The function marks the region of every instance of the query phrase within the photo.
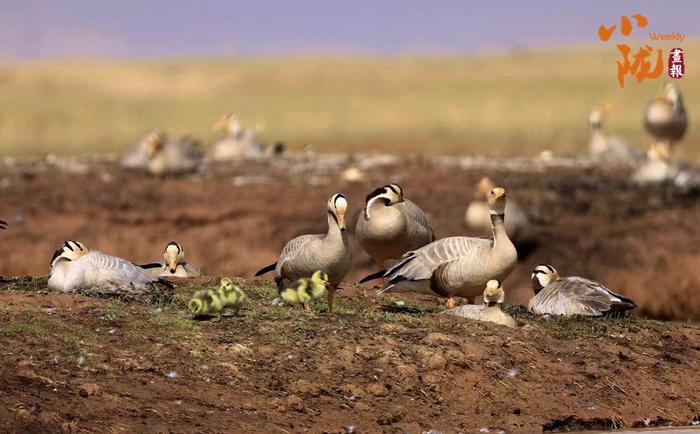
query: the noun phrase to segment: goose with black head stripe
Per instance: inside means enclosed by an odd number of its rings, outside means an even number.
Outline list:
[[[171,241],[166,246],[161,260],[150,264],[141,265],[141,267],[148,270],[154,275],[160,277],[196,277],[200,275],[200,270],[185,259],[185,252],[183,247],[175,241]]]
[[[635,302],[625,296],[615,293],[598,282],[575,276],[561,278],[552,266],[544,264],[535,267],[531,277],[533,288],[535,295],[529,302],[528,308],[534,313],[542,315],[546,314],[567,316],[574,315],[597,316],[625,316],[628,312],[636,307]]]
[[[0,221],[0,230],[6,230],[8,224],[5,221],[1,220]]]
[[[329,312],[333,310],[334,293],[352,266],[352,254],[346,230],[345,219],[348,204],[344,195],[337,193],[328,200],[326,210],[328,225],[327,234],[309,235],[302,235],[293,239],[286,244],[281,253],[277,262],[261,269],[254,276],[260,276],[273,270],[278,289],[282,290],[298,279],[311,277],[317,271],[325,272],[328,276],[328,300]]]
[[[406,252],[420,248],[434,241],[435,235],[428,218],[422,210],[413,202],[404,198],[403,190],[398,184],[389,184],[375,190],[366,197],[366,204],[362,213],[358,218],[355,232],[361,246],[378,264],[388,266],[388,261],[400,259]]]
[[[493,238],[465,237],[449,237],[435,241],[421,248],[407,253],[394,265],[387,269],[363,278],[360,283],[379,278],[387,279],[383,288],[379,290],[378,294],[389,292],[416,292],[448,297],[448,307],[454,307],[456,303],[455,297],[464,297],[471,301],[482,292],[485,284],[492,279],[503,281],[511,272],[517,263],[517,251],[506,233],[505,222],[506,193],[504,188],[495,187],[488,193],[488,204],[490,209]]]
[[[151,292],[164,288],[172,288],[171,284],[160,279],[144,269],[124,259],[91,250],[82,243],[75,241],[65,241],[61,248],[56,251],[52,258],[48,283],[49,289],[65,292],[75,292],[81,290],[90,290],[100,293],[110,294],[129,295]]]

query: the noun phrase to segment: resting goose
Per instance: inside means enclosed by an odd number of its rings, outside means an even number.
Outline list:
[[[509,199],[506,206],[507,219],[505,221],[506,232],[513,243],[520,248],[526,246],[534,245],[537,241],[538,229],[531,221],[528,215],[518,203],[511,199]],[[495,186],[490,178],[485,177],[480,180],[475,189],[475,193],[476,199],[469,204],[465,213],[465,224],[471,229],[475,230],[479,234],[485,234],[492,231],[491,215],[487,199],[488,194]]]
[[[243,128],[238,117],[234,114],[227,114],[213,125],[214,130],[225,134],[213,144],[212,151],[212,158],[217,161],[223,161],[241,158],[256,158],[267,157],[272,154],[276,155],[283,152],[283,146],[277,144],[271,148],[262,143],[259,138],[259,134],[264,128],[263,124],[259,123],[252,129]]]
[[[616,136],[608,136],[603,129],[603,115],[612,108],[609,104],[602,107],[596,107],[591,110],[589,117],[589,123],[591,131],[591,135],[589,143],[589,155],[591,159],[597,162],[637,163],[643,160],[643,154],[636,149],[621,138]]]
[[[508,314],[502,311],[501,307],[505,298],[505,294],[502,288],[501,283],[497,280],[491,280],[487,282],[483,295],[484,304],[480,305],[475,305],[469,304],[460,306],[444,311],[443,313],[486,322],[491,322],[513,328],[516,326],[515,320]]]
[[[165,136],[164,133],[158,130],[153,130],[147,134],[147,135],[134,145],[125,153],[120,162],[121,167],[131,170],[146,170],[148,165],[149,142],[156,140],[165,140]]]
[[[157,176],[176,175],[194,172],[198,170],[203,161],[204,155],[197,142],[187,137],[183,137],[177,141],[171,141],[163,134],[151,134],[147,139],[147,171],[151,174]]]
[[[535,295],[529,302],[528,308],[535,314],[599,316],[605,315],[618,316],[625,316],[629,310],[633,309],[637,306],[632,300],[614,292],[597,282],[576,276],[560,278],[556,270],[551,265],[539,265],[534,268],[531,278]]]
[[[358,218],[355,232],[361,246],[378,264],[387,265],[387,261],[400,259],[406,252],[425,246],[435,240],[435,235],[427,217],[417,205],[409,200],[404,199],[402,188],[396,184],[389,184],[374,191],[367,196],[366,203],[362,213]]]
[[[199,269],[189,262],[185,260],[185,252],[183,247],[175,241],[172,241],[166,245],[161,261],[139,266],[148,270],[154,275],[160,277],[196,277],[201,274]]]
[[[345,216],[348,204],[344,194],[335,194],[328,200],[327,208],[328,232],[324,235],[304,235],[294,238],[286,244],[281,253],[277,262],[261,269],[254,276],[258,276],[274,270],[275,281],[280,291],[288,287],[290,283],[302,278],[309,278],[317,271],[325,272],[328,276],[328,301],[329,311],[332,312],[334,295],[340,283],[348,272],[352,264],[352,253],[345,228]]]
[[[61,248],[55,252],[52,258],[48,287],[53,290],[65,292],[75,292],[79,290],[95,290],[99,292],[115,294],[136,294],[154,291],[162,287],[173,287],[169,283],[165,282],[143,269],[124,259],[107,255],[97,251],[92,251],[81,243],[74,241],[65,241]]]
[[[686,131],[688,124],[688,119],[681,94],[677,86],[673,83],[666,83],[663,88],[664,95],[651,100],[645,110],[643,122],[646,130],[654,139],[650,152],[652,152],[666,159],[670,158],[675,143],[682,139]]]
[[[378,294],[389,292],[416,292],[448,297],[448,307],[454,307],[456,303],[454,297],[464,297],[470,300],[481,294],[485,284],[492,279],[503,281],[511,272],[517,263],[517,252],[506,232],[504,217],[506,205],[506,191],[502,188],[494,188],[488,194],[488,204],[490,208],[493,238],[463,237],[450,237],[435,241],[421,248],[407,253],[394,266],[363,278],[360,283],[383,277],[387,280],[382,289],[378,290]]]

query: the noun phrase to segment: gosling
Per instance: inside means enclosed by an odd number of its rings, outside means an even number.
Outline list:
[[[240,288],[232,283],[234,282],[229,278],[222,278],[220,282],[220,286],[218,290],[218,293],[223,305],[223,308],[230,308],[235,310],[235,315],[238,316],[239,311],[248,301],[248,295]]]
[[[322,271],[317,271],[309,278],[303,278],[299,279],[289,286],[281,291],[280,295],[284,302],[291,305],[300,305],[303,311],[307,312],[311,311],[310,305],[313,301],[321,298],[327,295],[328,275]]]
[[[189,303],[188,306],[189,311],[193,314],[193,318],[198,318],[216,316],[216,321],[220,321],[222,312],[224,307],[224,303],[221,296],[216,290],[210,289],[196,291]]]

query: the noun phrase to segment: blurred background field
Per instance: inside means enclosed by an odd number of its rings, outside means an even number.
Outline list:
[[[605,125],[608,132],[623,136],[642,150],[650,144],[641,124],[641,111],[648,100],[658,93],[665,79],[647,80],[639,84],[631,76],[622,90],[616,80],[618,54],[613,45],[596,45],[456,56],[307,56],[150,60],[54,60],[4,61],[0,65],[0,148],[5,156],[74,155],[85,153],[120,153],[154,127],[175,134],[190,134],[209,146],[216,136],[210,125],[226,112],[236,112],[246,126],[265,122],[264,140],[285,142],[291,149],[311,148],[318,151],[426,153],[433,154],[535,155],[547,148],[558,154],[582,154],[588,144],[588,111],[596,104],[611,103],[615,106]],[[679,81],[689,114],[700,112],[700,80],[690,57],[686,77]],[[679,150],[682,157],[695,159],[700,156],[700,137],[692,125]],[[683,42],[686,52],[698,52],[700,41]],[[667,52],[673,43],[653,43]]]

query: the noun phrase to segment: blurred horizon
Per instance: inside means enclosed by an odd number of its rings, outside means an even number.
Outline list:
[[[449,1],[438,5],[415,0],[376,3],[364,0],[349,5],[310,0],[292,3],[265,1],[255,3],[202,1],[196,3],[179,0],[100,2],[81,0],[50,2],[10,0],[0,3],[0,60],[67,59],[95,58],[118,59],[284,56],[320,55],[380,56],[385,55],[447,55],[483,54],[491,51],[536,50],[561,46],[599,43],[596,30],[600,24],[612,25],[622,16],[640,12],[650,20],[647,28],[634,30],[630,39],[648,40],[648,32],[681,33],[689,37],[700,36],[695,20],[700,14],[700,3],[687,0],[674,2],[642,1],[603,1],[554,3],[549,1],[537,0],[526,3],[506,0],[485,3]]]

